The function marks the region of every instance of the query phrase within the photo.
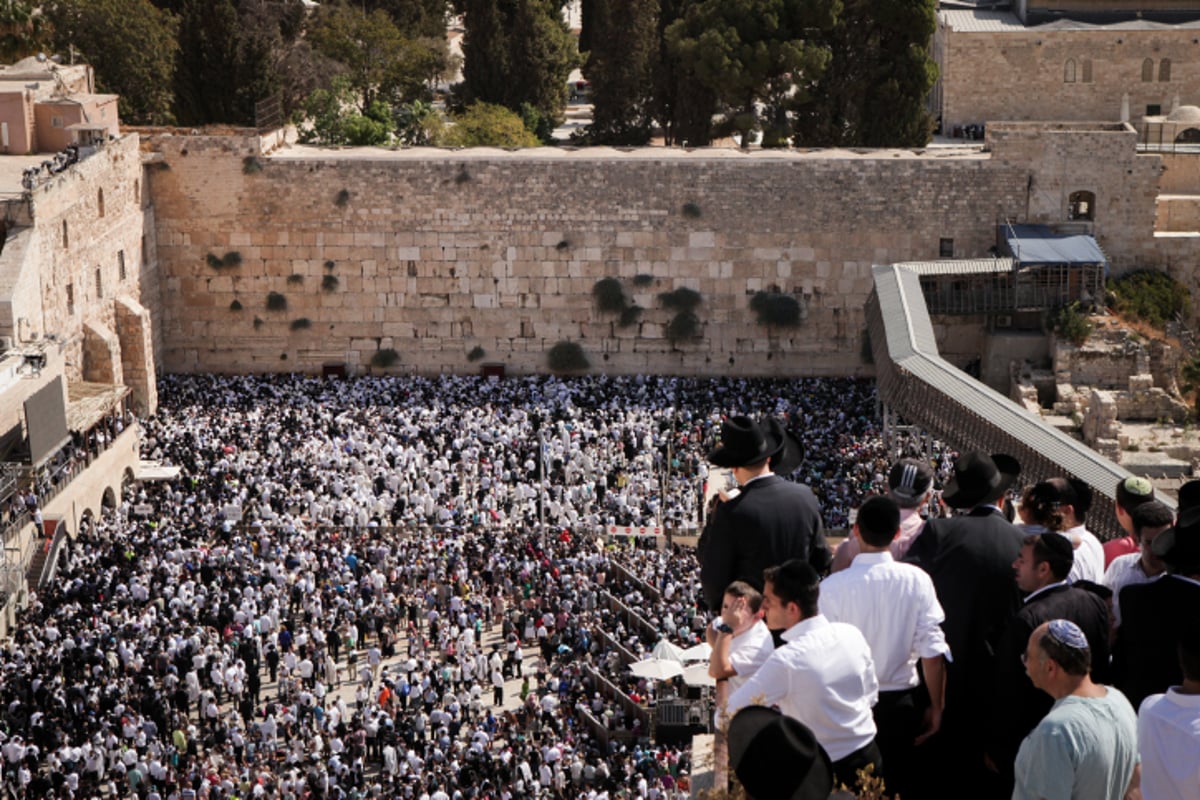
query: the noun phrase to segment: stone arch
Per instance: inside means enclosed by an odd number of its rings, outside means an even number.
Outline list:
[[[1147,58],[1143,60],[1141,78],[1142,82],[1152,82],[1154,78],[1154,62],[1152,58]]]
[[[1074,83],[1077,79],[1077,65],[1075,59],[1069,59],[1065,62],[1064,69],[1064,77],[1063,79],[1065,83]]]
[[[1200,144],[1200,128],[1190,127],[1179,132],[1173,141],[1177,144]]]

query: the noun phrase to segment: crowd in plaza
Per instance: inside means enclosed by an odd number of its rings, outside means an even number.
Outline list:
[[[688,788],[689,749],[647,744],[646,716],[629,708],[652,703],[662,686],[630,676],[623,662],[644,656],[660,637],[686,645],[703,639],[695,558],[645,547],[616,547],[595,535],[607,525],[698,525],[708,449],[726,415],[759,406],[788,415],[812,451],[799,476],[820,488],[834,519],[844,518],[887,460],[874,418],[872,386],[858,381],[694,381],[666,378],[529,379],[496,383],[462,378],[325,381],[299,377],[211,377],[165,378],[159,414],[143,423],[142,457],[182,468],[176,480],[138,485],[76,537],[52,584],[34,595],[4,649],[0,693],[4,706],[3,780],[21,797],[136,796],[153,800],[200,797],[675,797]]]

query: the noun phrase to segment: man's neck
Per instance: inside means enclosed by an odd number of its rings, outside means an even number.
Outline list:
[[[1196,680],[1192,680],[1184,678],[1181,685],[1175,688],[1176,693],[1188,695],[1200,695],[1200,679]]]
[[[1064,685],[1061,692],[1052,694],[1056,701],[1068,696],[1087,698],[1095,698],[1107,696],[1107,690],[1104,686],[1096,684],[1091,680],[1090,675],[1085,675]]]
[[[740,485],[744,485],[754,479],[771,474],[769,461],[756,466],[746,467],[738,467],[735,471],[735,477]]]

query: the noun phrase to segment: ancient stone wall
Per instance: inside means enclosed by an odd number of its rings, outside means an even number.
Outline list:
[[[163,163],[150,171],[162,281],[163,362],[170,371],[314,370],[331,361],[364,370],[378,350],[396,349],[402,371],[474,370],[467,354],[476,347],[517,373],[544,370],[546,351],[559,340],[578,341],[593,364],[608,371],[707,374],[851,374],[860,371],[865,302],[873,263],[937,257],[941,238],[952,239],[955,256],[983,256],[994,242],[995,219],[1019,214],[1025,205],[1026,172],[971,149],[920,157],[905,151],[740,154],[730,151],[540,151],[512,154],[489,151],[326,151],[296,148],[260,158],[252,139],[168,137],[153,141]],[[700,339],[672,345],[664,331],[672,316],[658,295],[682,287],[700,292]],[[803,318],[798,328],[772,330],[758,323],[748,303],[759,290],[778,290],[799,300]],[[616,314],[597,311],[591,289],[604,277],[619,278],[630,301],[644,309],[637,323],[621,328]]]
[[[1145,30],[1114,28],[1052,30],[1043,26],[990,31],[954,31],[941,22],[936,35],[942,56],[940,85],[944,131],[955,126],[1016,120],[1121,121],[1123,98],[1128,95],[1129,119],[1137,123],[1154,105],[1165,115],[1177,100],[1193,104],[1200,95],[1200,63],[1197,59],[1197,31],[1168,27]],[[1151,80],[1144,81],[1142,72],[1149,60]],[[1163,62],[1170,62],[1164,74]]]

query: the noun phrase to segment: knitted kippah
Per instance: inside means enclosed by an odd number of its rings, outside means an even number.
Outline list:
[[[1074,622],[1064,619],[1058,619],[1050,621],[1048,632],[1059,643],[1067,647],[1080,650],[1089,649],[1089,644],[1082,630]]]

